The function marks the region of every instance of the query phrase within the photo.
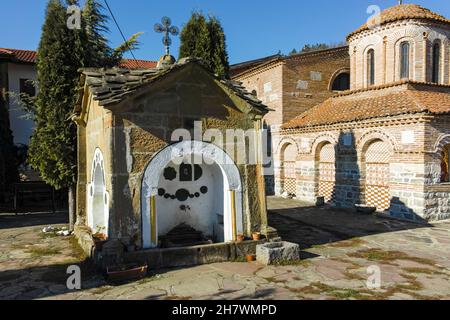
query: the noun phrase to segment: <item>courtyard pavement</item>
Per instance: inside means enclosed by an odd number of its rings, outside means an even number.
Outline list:
[[[230,262],[173,270],[161,270],[142,280],[119,285],[108,284],[85,258],[72,237],[62,238],[40,232],[44,226],[53,225],[59,227],[66,225],[65,215],[40,214],[24,216],[0,215],[0,299],[77,299],[81,300],[114,299],[160,300],[189,299],[199,300],[208,299],[419,299],[450,299],[450,221],[429,225],[423,225],[371,216],[358,215],[352,211],[327,208],[315,208],[294,200],[268,198],[270,224],[277,229],[284,240],[299,243],[302,249],[302,260],[287,264],[266,267],[255,263]],[[76,264],[82,268],[82,289],[78,291],[67,290],[67,267]],[[381,272],[381,288],[369,289],[367,285],[369,267]]]

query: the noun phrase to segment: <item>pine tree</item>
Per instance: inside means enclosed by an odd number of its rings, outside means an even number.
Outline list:
[[[202,13],[194,12],[188,22],[183,28],[181,33],[180,58],[189,57],[193,57],[200,58],[206,66],[221,77],[228,77],[229,71],[229,64],[226,43],[226,38],[222,27],[219,20],[217,18],[210,16],[208,21]]]
[[[76,97],[78,79],[79,79],[78,69],[83,67],[84,55],[82,45],[82,31],[69,29],[66,24],[66,6],[59,0],[50,0],[46,10],[46,18],[43,28],[37,56],[37,74],[39,89],[35,105],[35,117],[36,129],[31,139],[29,151],[29,162],[31,166],[39,171],[42,178],[49,184],[57,189],[67,188],[69,192],[69,214],[72,226],[74,221],[75,199],[74,187],[76,180],[76,126],[70,119]],[[69,4],[76,4],[76,1],[70,1]]]
[[[110,67],[117,66],[121,61],[125,52],[131,50],[137,49],[139,45],[138,38],[143,33],[137,33],[133,35],[126,41],[115,49],[111,48],[105,35],[110,32],[108,26],[107,28],[108,18],[103,12],[104,8],[97,0],[87,0],[82,11],[83,33],[83,45],[85,65],[89,67]]]
[[[84,44],[85,61],[90,61],[89,67],[102,66],[109,64],[108,57],[112,55],[112,51],[108,44],[108,39],[103,35],[109,31],[106,24],[108,20],[107,16],[102,13],[103,7],[97,0],[87,0],[82,11],[82,19],[84,34],[83,33],[84,39],[83,46]]]

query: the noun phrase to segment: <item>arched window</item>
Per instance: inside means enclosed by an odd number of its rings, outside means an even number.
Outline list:
[[[342,72],[344,73],[340,73],[334,80],[332,86],[332,90],[335,91],[342,91],[349,90],[350,88],[350,74],[346,72]]]
[[[439,83],[440,75],[440,56],[441,47],[439,43],[437,42],[436,42],[433,47],[432,66],[432,82],[435,83]]]
[[[441,181],[442,183],[446,183],[450,182],[450,163],[449,159],[450,149],[450,145],[447,145],[444,149],[443,151],[441,163]]]
[[[400,75],[401,79],[409,79],[409,72],[410,60],[409,62],[410,56],[410,46],[409,42],[402,42],[400,46]]]
[[[367,78],[368,76],[367,82],[369,86],[375,84],[375,53],[374,49],[370,49],[367,53]]]

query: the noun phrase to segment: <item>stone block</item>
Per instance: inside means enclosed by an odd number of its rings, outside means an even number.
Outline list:
[[[287,261],[294,261],[300,259],[300,249],[299,245],[293,243],[285,242],[272,242],[261,245],[258,245],[256,249],[257,259],[258,262],[265,265],[272,265],[280,262]]]

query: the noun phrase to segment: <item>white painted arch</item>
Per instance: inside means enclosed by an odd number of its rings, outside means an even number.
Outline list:
[[[98,232],[103,233],[109,236],[109,195],[106,189],[105,170],[103,154],[98,147],[95,151],[92,163],[91,176],[91,180],[87,187],[87,200],[88,206],[87,223],[94,233]]]
[[[142,233],[143,245],[144,249],[156,248],[158,245],[158,221],[157,223],[158,212],[154,213],[156,217],[156,225],[152,228],[152,209],[150,203],[152,197],[157,197],[159,182],[162,173],[169,163],[176,161],[181,161],[185,158],[195,156],[196,159],[201,158],[204,164],[217,164],[222,171],[225,188],[224,189],[224,222],[225,242],[233,241],[234,237],[232,224],[233,214],[233,209],[231,191],[235,193],[236,230],[237,234],[242,234],[244,229],[243,216],[243,195],[242,180],[237,166],[228,154],[220,148],[212,144],[198,141],[184,141],[166,147],[153,157],[146,168],[142,182],[141,197]],[[152,242],[152,229],[155,230],[156,234]]]

